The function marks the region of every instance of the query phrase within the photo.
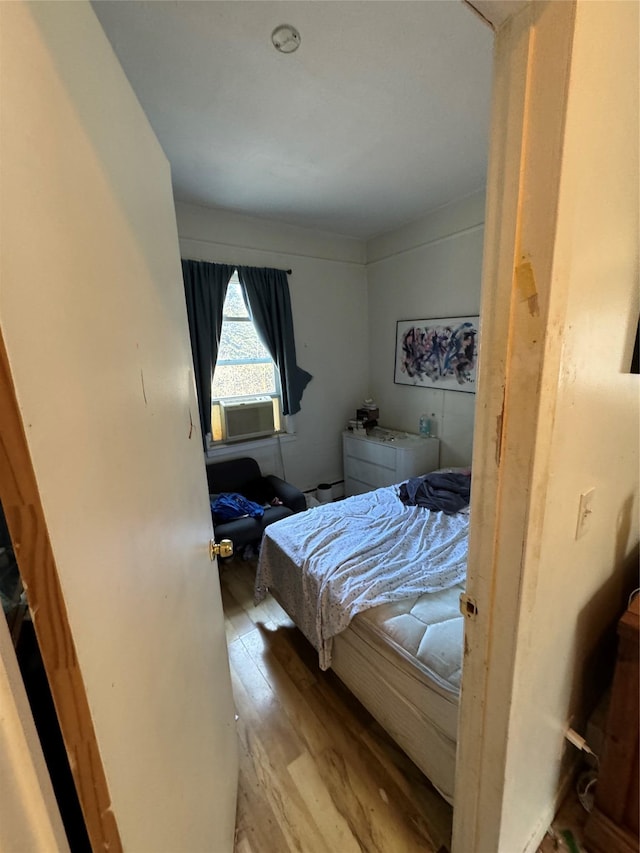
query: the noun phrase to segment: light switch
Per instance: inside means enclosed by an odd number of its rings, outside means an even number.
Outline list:
[[[595,487],[585,492],[580,495],[577,525],[576,529],[575,538],[578,539],[585,534],[589,526],[591,517],[593,510],[593,502],[595,491]]]

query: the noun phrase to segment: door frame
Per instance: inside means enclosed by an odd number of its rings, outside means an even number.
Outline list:
[[[467,0],[495,30],[490,152],[488,173],[481,306],[481,345],[474,442],[467,594],[472,601],[465,618],[464,661],[459,721],[452,853],[476,853],[501,850],[507,754],[523,586],[535,583],[556,395],[553,387],[542,387],[543,370],[554,333],[548,322],[563,141],[576,1],[542,0],[526,3]],[[554,814],[540,815],[541,825],[547,826]]]
[[[22,581],[27,593],[30,612],[91,844],[94,850],[122,851],[122,845],[113,812],[104,769],[98,746],[85,688],[77,657],[36,478],[30,455],[2,331],[0,324],[0,398],[4,402],[0,408],[0,501],[3,507]]]

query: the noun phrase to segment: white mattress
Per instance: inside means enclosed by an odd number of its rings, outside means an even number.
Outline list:
[[[332,669],[424,773],[447,800],[453,803],[458,710],[462,657],[464,622],[459,610],[459,596],[464,588],[460,585],[448,590],[373,608],[356,616],[346,630],[334,638]]]
[[[459,607],[459,597],[464,588],[462,584],[450,589],[372,608],[357,617],[357,623],[380,636],[381,640],[390,644],[426,677],[432,681],[448,694],[457,694],[460,690],[464,622]]]

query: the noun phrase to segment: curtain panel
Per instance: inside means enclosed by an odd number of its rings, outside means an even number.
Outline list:
[[[244,289],[249,313],[259,335],[262,339],[278,369],[281,383],[283,415],[292,415],[300,411],[300,404],[303,392],[312,376],[297,365],[294,333],[287,274],[282,270],[241,266],[237,268],[239,279]]]
[[[236,266],[182,259],[182,265],[188,321],[194,365],[194,369],[203,446],[206,450],[206,435],[211,432],[211,388],[220,340],[224,302],[229,281]]]

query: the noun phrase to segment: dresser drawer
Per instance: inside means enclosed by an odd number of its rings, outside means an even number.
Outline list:
[[[396,465],[396,450],[394,447],[386,446],[380,443],[363,440],[345,438],[345,452],[350,457],[388,468],[395,469]]]
[[[345,476],[352,479],[368,484],[371,489],[394,484],[396,475],[395,468],[387,468],[359,459],[349,457],[347,461]]]
[[[411,477],[433,470],[438,467],[439,443],[437,439],[423,439],[403,433],[386,432],[397,440],[384,442],[370,438],[364,438],[348,432],[343,433],[343,458],[345,485],[345,496],[399,483]]]

